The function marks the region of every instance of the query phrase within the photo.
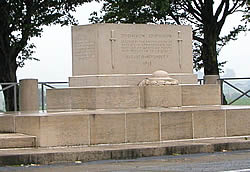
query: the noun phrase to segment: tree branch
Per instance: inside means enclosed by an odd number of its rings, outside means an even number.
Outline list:
[[[201,5],[198,4],[200,3],[195,0],[193,0],[195,6],[201,13],[202,9]]]
[[[216,11],[215,16],[215,18],[218,19],[219,15],[220,15],[225,4],[225,0],[222,0]],[[216,20],[216,21],[217,21],[218,20]]]
[[[181,23],[179,19],[180,18],[176,16],[178,15],[174,15],[171,9],[169,14],[172,19],[179,25],[181,25]]]
[[[204,39],[197,36],[196,37],[194,33],[193,35],[193,39],[199,42],[204,43]]]
[[[229,8],[230,2],[229,1],[225,1],[225,5],[223,14],[222,15],[221,20],[218,22],[216,23],[218,24],[217,31],[217,36],[219,36],[221,30],[223,25],[224,25],[226,17],[229,15]]]
[[[188,10],[195,18],[199,18],[196,20],[200,20],[199,16],[200,18],[201,16],[201,12],[196,10],[192,5],[192,2],[187,0],[188,1],[184,1],[184,2],[187,6],[188,8]]]

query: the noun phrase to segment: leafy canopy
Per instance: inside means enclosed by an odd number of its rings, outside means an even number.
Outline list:
[[[40,37],[43,30],[43,26],[48,26],[54,24],[66,25],[71,24],[76,24],[77,22],[71,13],[74,12],[76,7],[81,5],[86,2],[90,2],[92,0],[0,0],[0,55],[6,58],[10,58],[13,60],[17,59],[17,66],[23,66],[26,59],[36,59],[31,57],[34,50],[35,45],[27,43],[33,37]]]

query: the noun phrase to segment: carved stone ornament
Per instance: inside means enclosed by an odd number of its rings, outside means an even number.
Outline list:
[[[171,78],[169,76],[167,72],[162,70],[158,70],[153,73],[151,78],[147,78],[142,81],[137,85],[140,86],[147,86],[151,85],[156,86],[173,85],[177,85],[179,84],[178,80]]]

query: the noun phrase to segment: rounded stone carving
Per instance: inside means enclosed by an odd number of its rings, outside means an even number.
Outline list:
[[[163,78],[166,77],[164,78],[169,77],[168,73],[166,71],[160,70],[158,70],[152,73],[152,77],[156,78],[157,76],[158,78],[161,77]]]
[[[138,84],[138,86],[145,86],[152,85],[156,86],[173,85],[178,85],[178,80],[171,78],[169,76],[167,72],[162,70],[157,70],[159,71],[156,71],[152,73],[152,77],[148,78],[145,79]]]

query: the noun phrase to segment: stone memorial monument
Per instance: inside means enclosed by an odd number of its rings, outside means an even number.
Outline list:
[[[197,85],[197,77],[193,74],[192,63],[192,31],[190,26],[131,24],[93,24],[95,25],[72,26],[72,64],[73,76],[69,78],[69,88],[47,89],[47,111],[42,113],[20,113],[12,115],[0,115],[0,132],[16,132],[36,136],[36,146],[58,146],[131,143],[144,142],[158,142],[170,140],[233,136],[250,134],[249,119],[250,107],[221,106],[221,90],[219,84]]]
[[[94,24],[96,25],[73,26],[72,29],[72,69],[73,77],[70,77],[70,86],[117,85],[134,85],[157,70],[164,70],[170,73],[173,78],[180,80],[181,83],[196,83],[198,78],[193,74],[192,55],[192,30],[191,26],[163,25],[149,25],[141,24],[137,25],[133,24]]]
[[[159,69],[166,70],[170,73],[187,73],[192,74],[193,69],[192,66],[192,30],[191,26],[150,25],[141,24],[137,25],[133,24],[95,24],[97,25],[77,26],[72,26],[72,38],[73,72],[73,76],[85,75],[108,74],[150,74]]]

